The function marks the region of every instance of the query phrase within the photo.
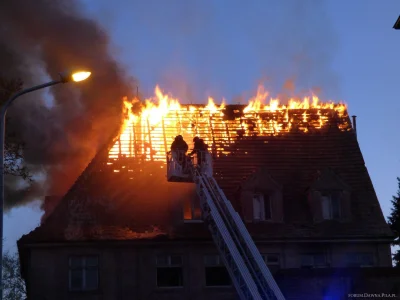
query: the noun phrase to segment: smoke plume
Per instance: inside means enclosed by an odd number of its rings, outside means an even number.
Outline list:
[[[118,31],[120,58],[128,64],[134,65],[144,84],[140,89],[148,96],[156,83],[186,103],[204,101],[206,95],[214,96],[217,101],[225,97],[228,103],[246,102],[252,96],[259,81],[263,81],[273,94],[281,93],[290,94],[302,90],[318,87],[330,98],[337,93],[338,80],[332,66],[337,43],[323,1],[302,0],[270,1],[249,1],[231,0],[228,5],[219,1],[205,0],[181,1],[177,0],[163,1],[119,1],[97,0],[89,4],[105,12],[106,18],[114,13],[113,22],[101,21]],[[20,187],[15,178],[7,178],[7,204],[11,206],[24,203],[39,196],[63,194],[77,177],[93,156],[99,144],[109,137],[120,122],[121,98],[131,91],[133,84],[109,52],[110,39],[101,27],[82,13],[83,7],[78,0],[38,0],[34,1],[4,0],[0,2],[0,76],[11,78],[21,78],[26,86],[37,84],[68,68],[88,68],[94,73],[89,81],[78,84],[59,85],[48,90],[29,94],[18,100],[10,109],[8,127],[13,129],[26,144],[25,161],[32,171],[40,174],[46,184],[42,187],[39,180],[31,188],[12,192],[16,187]],[[49,109],[45,104],[45,98],[53,98],[53,105]]]
[[[80,4],[74,0],[37,0],[33,1],[15,0],[2,0],[0,4],[0,76],[9,79],[19,78],[23,80],[25,88],[57,77],[58,73],[67,69],[84,68],[92,71],[92,77],[88,80],[80,83],[59,85],[49,89],[28,94],[15,101],[8,111],[8,130],[12,130],[26,144],[24,153],[25,163],[33,174],[42,174],[30,187],[21,186],[18,178],[8,177],[6,181],[6,207],[20,205],[39,197],[43,198],[45,194],[60,195],[66,191],[94,155],[99,145],[109,138],[120,123],[122,96],[129,96],[132,79],[128,77],[109,52],[109,38],[103,29],[94,21],[86,18],[81,12]],[[52,105],[46,105],[46,101],[51,101]]]

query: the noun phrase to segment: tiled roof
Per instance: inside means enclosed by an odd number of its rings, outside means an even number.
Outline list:
[[[234,199],[235,191],[242,181],[262,166],[267,166],[269,172],[277,182],[283,186],[283,205],[285,222],[289,224],[284,231],[298,232],[296,235],[331,235],[342,231],[341,235],[362,235],[389,234],[388,229],[360,150],[356,137],[353,132],[346,132],[334,130],[321,133],[310,134],[306,133],[274,137],[246,138],[236,143],[236,154],[216,160],[214,165],[215,177],[227,194],[228,198]],[[310,216],[305,192],[313,182],[315,174],[331,167],[337,175],[351,188],[351,209],[352,223],[325,222],[317,225],[309,224]],[[255,226],[254,230],[263,232],[273,227],[267,224],[263,230],[261,226]]]
[[[385,221],[371,181],[366,168],[355,134],[351,128],[348,116],[335,119],[334,114],[329,114],[332,120],[323,129],[290,130],[283,134],[247,134],[243,136],[229,137],[235,141],[227,144],[214,145],[213,149],[221,149],[215,152],[214,169],[216,179],[236,208],[241,209],[236,197],[240,184],[261,167],[265,167],[276,182],[282,186],[284,218],[284,223],[270,223],[248,224],[249,231],[256,238],[265,239],[288,238],[391,237],[391,233]],[[19,243],[30,242],[112,239],[133,239],[158,237],[163,236],[169,238],[210,238],[204,224],[184,224],[176,221],[179,201],[186,197],[194,197],[194,184],[170,183],[166,181],[165,166],[162,161],[149,161],[141,162],[134,158],[120,159],[109,165],[108,152],[114,143],[110,144],[100,151],[53,212],[42,225],[29,234],[22,237]],[[343,182],[351,188],[351,209],[352,217],[350,222],[327,221],[314,224],[306,196],[306,191],[313,183],[318,173],[327,168],[331,168]],[[137,232],[151,232],[155,223],[161,228],[162,233],[137,235]],[[118,163],[119,172],[112,171]],[[238,106],[232,106],[230,111],[237,110]]]

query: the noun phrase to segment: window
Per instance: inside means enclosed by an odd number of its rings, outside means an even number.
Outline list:
[[[74,256],[69,258],[69,287],[71,291],[87,291],[94,290],[98,289],[98,256]]]
[[[262,257],[267,265],[279,265],[280,263],[279,254],[264,254],[266,255],[262,255]]]
[[[322,211],[323,219],[328,220],[335,219],[339,219],[340,217],[340,198],[339,193],[331,193],[327,194],[322,194],[321,198],[322,206]]]
[[[280,266],[280,258],[279,254],[264,254],[266,255],[262,255],[262,257],[270,271],[273,272],[279,270]]]
[[[347,266],[352,267],[368,267],[373,266],[374,262],[373,254],[371,253],[348,253],[347,256],[346,263],[347,261]]]
[[[231,286],[231,280],[228,272],[226,268],[221,260],[219,255],[204,255],[205,272],[205,276],[206,286],[210,287],[214,287],[219,286],[219,287],[226,286]]]
[[[259,221],[271,220],[272,214],[271,203],[271,199],[268,195],[256,194],[253,197],[253,216],[254,220],[261,220]]]
[[[157,287],[183,287],[183,278],[182,257],[179,255],[157,255]]]
[[[322,253],[318,253],[316,254],[305,254],[301,255],[301,267],[310,268],[317,267],[315,268],[327,267],[327,264],[326,255]]]
[[[202,214],[200,206],[200,202],[198,198],[199,197],[188,197],[183,200],[183,218],[185,222],[202,222]]]

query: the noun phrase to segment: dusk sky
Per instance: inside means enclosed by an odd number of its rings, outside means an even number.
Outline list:
[[[281,92],[283,83],[289,79],[294,80],[297,93],[314,90],[322,99],[346,102],[350,115],[357,115],[358,140],[385,217],[390,214],[392,196],[398,191],[396,177],[400,175],[400,138],[399,134],[400,90],[400,30],[391,29],[400,12],[400,2],[393,0],[378,1],[366,0],[340,1],[293,0],[275,1],[269,0],[249,1],[229,0],[168,0],[134,1],[82,0],[85,14],[99,21],[110,35],[113,46],[110,50],[132,76],[138,80],[140,93],[151,97],[156,84],[169,93],[185,101],[205,103],[207,96],[213,96],[218,102],[224,97],[228,103],[238,102],[239,97],[250,98],[261,81],[273,96]],[[5,216],[5,228],[6,250],[16,251],[15,242],[21,235],[29,232],[39,224],[42,213],[37,203],[14,209]]]

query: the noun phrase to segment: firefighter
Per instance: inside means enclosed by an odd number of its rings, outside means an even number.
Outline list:
[[[183,135],[179,135],[177,136],[176,136],[172,144],[171,145],[171,151],[176,153],[178,162],[184,169],[186,165],[186,154],[188,150],[188,146],[186,142],[184,140],[182,136]]]
[[[203,139],[200,139],[200,143],[203,150],[204,151],[208,151],[208,146],[204,141]]]
[[[199,138],[200,137],[196,137],[193,139],[194,145],[193,149],[189,155],[197,154],[197,163],[200,168],[203,162],[204,163],[206,159],[206,157],[205,155],[208,147],[204,142],[204,140]]]

